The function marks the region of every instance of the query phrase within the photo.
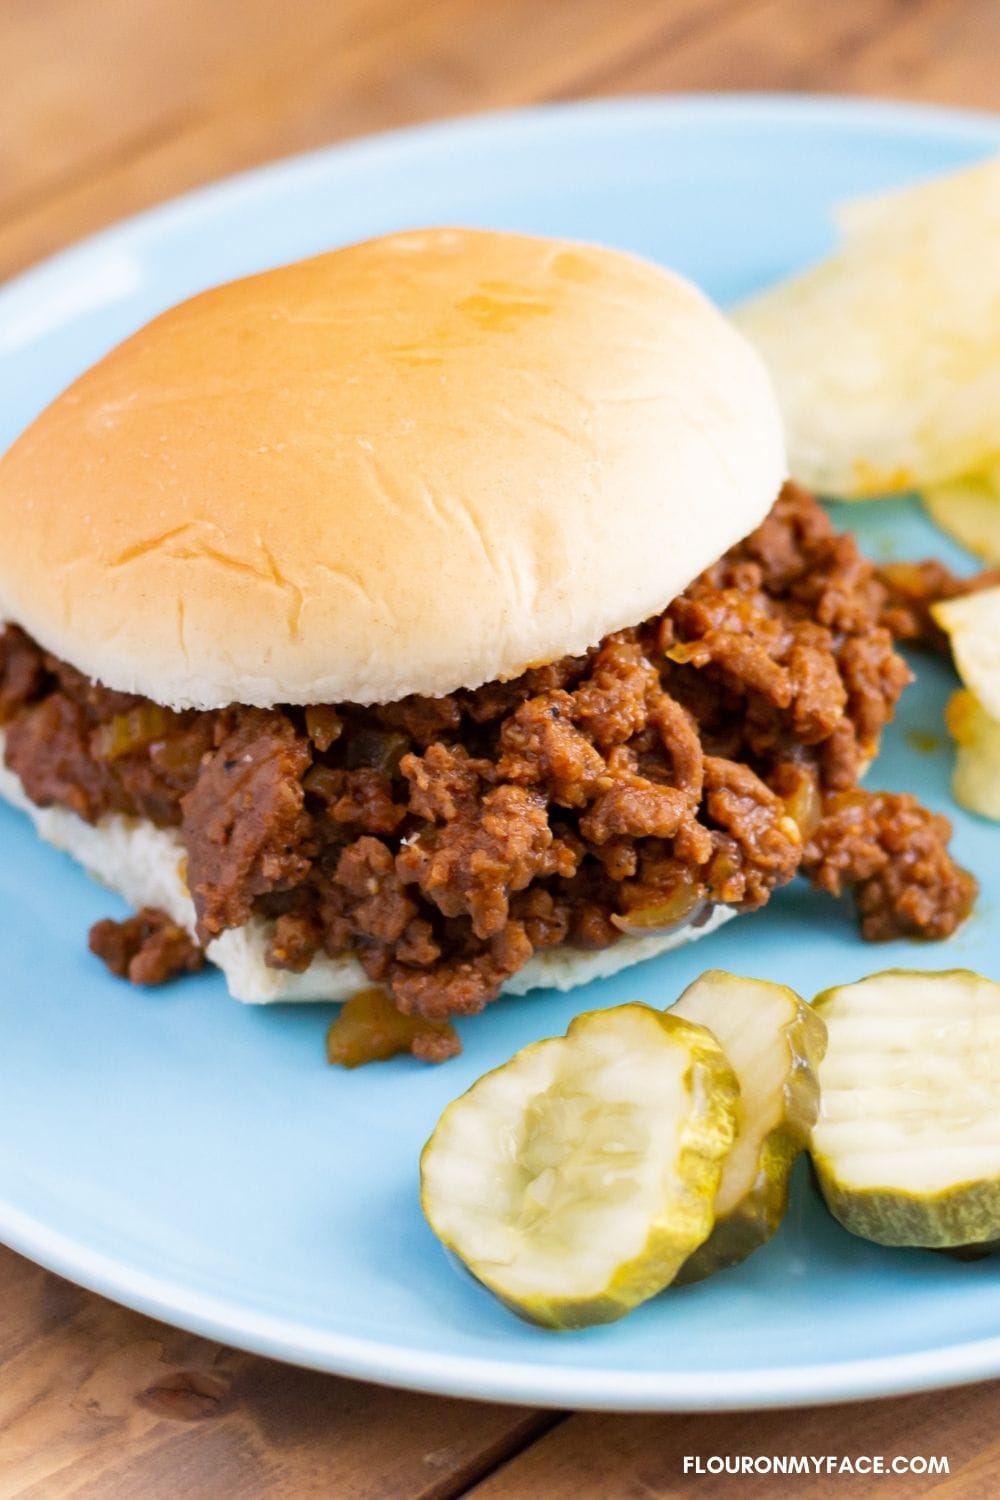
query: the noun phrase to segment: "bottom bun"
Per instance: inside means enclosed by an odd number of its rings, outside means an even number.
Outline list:
[[[195,935],[195,910],[184,876],[187,854],[176,830],[160,829],[146,821],[111,813],[94,826],[62,807],[41,808],[29,801],[17,776],[3,764],[3,737],[0,733],[0,795],[30,817],[41,838],[73,856],[93,877],[123,897],[135,910],[145,906],[161,908]],[[342,1001],[371,983],[356,959],[317,956],[302,974],[270,968],[264,960],[273,924],[255,917],[243,927],[227,931],[207,945],[207,958],[223,971],[231,997],[247,1003]],[[502,986],[504,993],[521,994],[538,987],[568,990],[707,935],[736,914],[732,908],[716,906],[701,926],[688,925],[666,933],[626,937],[602,950],[584,950],[567,946],[540,951]]]

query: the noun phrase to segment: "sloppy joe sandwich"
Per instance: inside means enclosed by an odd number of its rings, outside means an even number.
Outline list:
[[[377,981],[404,1012],[435,1018],[477,1011],[501,992],[579,983],[708,932],[733,914],[758,909],[799,871],[832,895],[854,890],[865,936],[947,936],[968,912],[975,885],[947,854],[948,825],[905,796],[858,789],[909,673],[882,618],[885,595],[870,566],[805,491],[788,485],[777,404],[759,357],[702,294],[678,276],[619,251],[500,233],[436,229],[392,235],[211,290],[152,321],[79,379],[18,439],[0,464],[0,711],[3,793],[141,913],[129,924],[103,924],[94,944],[119,971],[150,982],[209,957],[240,1000],[341,999]]]

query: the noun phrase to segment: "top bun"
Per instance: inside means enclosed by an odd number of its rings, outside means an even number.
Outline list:
[[[475,686],[593,646],[602,636],[653,615],[765,516],[786,473],[779,414],[759,358],[703,295],[679,277],[622,252],[504,233],[435,229],[395,234],[210,290],[156,318],[85,374],[35,421],[0,462],[0,616],[18,622],[48,649],[106,685],[177,707],[354,701],[363,705]]]

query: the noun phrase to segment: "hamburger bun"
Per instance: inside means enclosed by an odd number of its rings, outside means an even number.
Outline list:
[[[619,251],[503,233],[436,229],[395,234],[210,290],[158,317],[86,373],[41,415],[0,461],[0,614],[95,680],[173,707],[393,701],[409,693],[442,695],[586,649],[607,634],[657,613],[701,571],[763,519],[786,473],[777,404],[759,358],[703,295],[678,276]]]

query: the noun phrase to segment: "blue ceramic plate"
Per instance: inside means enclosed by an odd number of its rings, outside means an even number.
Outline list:
[[[417,1154],[445,1102],[524,1043],[562,1031],[575,1011],[640,998],[663,1004],[708,964],[769,976],[806,992],[888,965],[973,967],[1000,978],[998,831],[952,807],[941,715],[952,681],[946,666],[922,660],[872,780],[917,794],[955,819],[957,852],[985,886],[974,920],[948,945],[865,947],[838,906],[797,886],[705,942],[566,997],[548,993],[508,1000],[461,1026],[464,1056],[438,1070],[405,1060],[344,1074],[324,1065],[329,1006],[250,1009],[231,1002],[214,974],[145,994],[109,978],[85,950],[88,924],[122,908],[6,809],[0,813],[0,1238],[47,1266],[136,1308],[251,1350],[354,1376],[457,1395],[576,1407],[694,1409],[793,1404],[902,1392],[1000,1374],[1000,1260],[961,1265],[928,1252],[887,1252],[848,1236],[826,1214],[803,1171],[778,1238],[740,1269],[655,1300],[618,1325],[561,1337],[522,1325],[449,1263],[420,1216]],[[449,123],[330,150],[221,184],[116,228],[45,264],[0,292],[0,442],[5,443],[74,375],[156,311],[211,283],[395,227],[445,221],[604,240],[679,267],[724,303],[826,251],[834,201],[958,166],[1000,147],[1000,122],[983,117],[848,102],[708,97],[585,105]],[[906,500],[841,513],[876,558],[934,553],[968,567]]]

